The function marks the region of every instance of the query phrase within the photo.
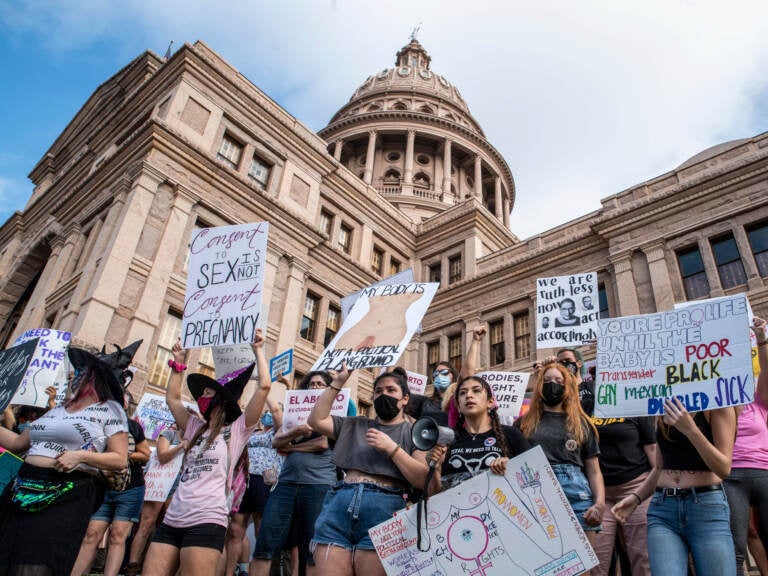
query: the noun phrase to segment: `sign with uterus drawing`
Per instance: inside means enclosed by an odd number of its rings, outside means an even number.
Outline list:
[[[389,366],[396,364],[423,318],[438,288],[438,283],[412,283],[375,286],[364,289],[345,319],[342,327],[313,366],[311,370],[341,370],[343,363],[350,369]]]

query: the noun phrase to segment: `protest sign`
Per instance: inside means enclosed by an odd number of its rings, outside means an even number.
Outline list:
[[[170,427],[175,421],[175,420],[167,404],[164,396],[150,393],[144,393],[139,402],[134,413],[134,419],[138,421],[142,426],[146,437],[152,440],[156,440],[162,432]],[[196,404],[184,402],[184,405],[192,409],[197,410]]]
[[[658,313],[602,320],[598,324],[595,416],[600,417],[629,417],[663,414],[664,399],[673,396],[679,398],[689,412],[701,411],[750,403],[754,397],[754,380],[751,363],[746,297],[741,294],[715,300],[698,301],[682,308]]]
[[[536,321],[537,325],[536,335],[537,349],[580,345],[596,338],[596,325],[599,315],[597,277],[597,273],[589,272],[584,274],[537,279]]]
[[[341,370],[343,362],[351,369],[370,367],[392,366],[396,364],[424,315],[438,288],[438,283],[385,285],[364,289],[337,334],[310,370]]]
[[[14,345],[18,345],[33,339],[39,339],[34,355],[27,369],[21,384],[11,402],[17,404],[41,407],[47,406],[48,396],[44,390],[50,386],[56,386],[66,382],[68,366],[66,351],[71,339],[69,332],[46,328],[39,328],[27,331],[17,338]]]
[[[290,349],[272,358],[271,358],[269,363],[270,371],[271,381],[276,381],[280,376],[291,373],[293,369],[293,349]]]
[[[311,390],[290,390],[286,391],[283,411],[283,429],[287,430],[297,426],[306,425],[311,411],[317,400],[324,391],[321,389],[315,389]],[[347,416],[348,407],[350,399],[350,388],[343,388],[336,396],[331,411],[331,415],[343,416]]]
[[[29,365],[33,359],[39,338],[36,338],[0,352],[0,412],[4,411],[10,403],[23,381]]]
[[[385,285],[398,284],[411,284],[415,282],[413,271],[411,268],[405,270],[390,276],[370,285],[368,288]],[[347,296],[341,298],[341,318],[343,322],[346,319],[350,312],[354,304],[364,290],[359,290]]]
[[[485,379],[491,387],[496,401],[498,405],[498,414],[503,424],[510,424],[519,416],[523,403],[530,374],[521,372],[484,371],[477,374]]]
[[[250,344],[239,344],[235,345],[222,347],[215,347],[211,349],[214,361],[215,369],[215,377],[220,382],[231,380],[245,368],[256,360]],[[251,378],[255,378],[259,375],[256,365]]]
[[[507,473],[503,476],[485,472],[429,499],[428,514],[422,525],[422,553],[417,546],[417,506],[397,511],[393,518],[370,529],[369,534],[388,576],[403,576],[437,574],[444,576],[508,576],[513,573],[545,576],[581,574],[598,564],[597,558],[568,502],[541,448],[537,446],[507,462]]]
[[[0,494],[2,493],[7,485],[14,480],[24,461],[13,453],[0,447]]]
[[[426,375],[422,375],[414,372],[406,371],[407,377],[408,387],[411,394],[418,394],[423,395],[426,389],[428,379]]]
[[[165,464],[161,464],[157,457],[156,451],[153,447],[144,475],[145,487],[144,501],[153,501],[164,502],[168,497],[181,468],[184,456],[184,452],[179,452],[173,459]]]
[[[190,245],[190,254],[182,326],[182,345],[185,349],[210,346],[214,347],[253,342],[255,329],[260,327],[263,283],[268,231],[268,222],[254,223],[193,230]]]

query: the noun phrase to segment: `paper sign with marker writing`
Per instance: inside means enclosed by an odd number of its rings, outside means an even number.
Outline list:
[[[536,280],[537,289],[536,310],[536,349],[578,346],[594,339],[597,320],[599,316],[599,303],[597,281],[597,273],[590,272],[576,275],[542,278]]]
[[[484,371],[477,374],[485,379],[491,387],[496,401],[498,405],[498,413],[500,418],[504,424],[511,424],[519,415],[522,407],[526,389],[530,375],[528,373],[518,372]]]
[[[505,476],[485,472],[429,499],[427,518],[423,519],[421,549],[417,545],[417,506],[401,510],[391,519],[370,529],[369,534],[388,576],[419,576],[423,575],[458,576],[508,576],[512,574],[555,576],[580,574],[597,565],[598,561],[541,448],[538,446],[508,461]]]
[[[418,394],[423,395],[426,389],[428,379],[426,375],[419,374],[414,372],[406,371],[408,382],[409,390],[411,394]]]
[[[69,365],[66,351],[71,339],[71,333],[48,328],[40,328],[27,331],[16,339],[15,346],[33,339],[39,338],[37,348],[22,381],[11,403],[41,407],[48,406],[48,396],[44,390],[50,386],[58,386],[62,383],[66,384],[67,376],[67,370]]]
[[[679,309],[651,314],[602,320],[598,322],[595,417],[629,417],[663,414],[664,399],[676,396],[690,413],[749,403],[754,399],[754,379],[752,371],[747,299],[743,294],[728,297],[694,302]]]
[[[267,222],[252,223],[194,230],[191,238],[186,291],[182,322],[182,345],[185,349],[204,347],[218,347],[253,342],[255,330],[261,326],[261,314],[264,270],[269,226]]]
[[[317,400],[324,391],[321,389],[315,389],[311,390],[286,390],[283,413],[283,429],[287,430],[297,426],[306,425],[312,409]],[[348,407],[350,399],[350,388],[344,388],[337,393],[331,411],[331,415],[342,416],[347,416]]]

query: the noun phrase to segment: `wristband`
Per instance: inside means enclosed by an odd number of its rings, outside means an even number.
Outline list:
[[[173,359],[169,359],[168,361],[168,365],[174,372],[179,373],[180,373],[187,369],[187,366],[183,364],[177,362]]]
[[[637,499],[638,503],[638,505],[642,504],[642,500],[643,501],[639,495],[637,493],[633,492],[630,495],[635,497]]]
[[[388,454],[388,458],[391,459],[393,458],[396,453],[401,449],[400,445],[398,445]]]

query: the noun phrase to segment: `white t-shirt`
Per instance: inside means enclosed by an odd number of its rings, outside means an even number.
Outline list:
[[[256,425],[245,428],[245,415],[242,415],[229,426],[229,459],[227,455],[227,443],[225,439],[226,428],[218,435],[207,449],[203,450],[210,433],[206,431],[196,445],[190,448],[181,472],[178,487],[164,518],[164,523],[171,527],[182,528],[205,523],[212,523],[226,527],[228,523],[227,488],[231,482],[232,472]],[[184,439],[191,441],[198,429],[204,425],[203,421],[195,417],[190,417],[185,430]]]
[[[30,424],[28,429],[30,434],[30,448],[27,456],[41,456],[55,458],[66,450],[78,450],[82,449],[103,452],[107,444],[107,439],[117,433],[128,431],[126,413],[116,401],[108,400],[100,403],[94,403],[79,411],[70,413],[62,406],[54,408]]]

